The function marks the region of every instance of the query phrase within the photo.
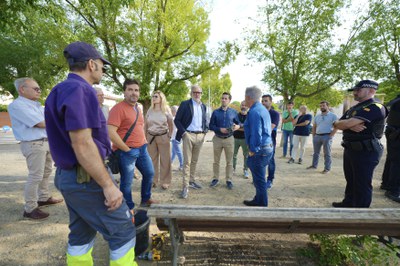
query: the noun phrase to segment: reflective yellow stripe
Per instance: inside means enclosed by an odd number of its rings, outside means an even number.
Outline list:
[[[134,248],[131,248],[125,255],[116,260],[110,260],[110,266],[137,266],[137,264],[134,259],[135,259],[135,253]]]
[[[67,253],[67,265],[70,266],[93,266],[93,262],[92,253],[93,248],[92,248],[86,253],[81,255],[73,256]]]

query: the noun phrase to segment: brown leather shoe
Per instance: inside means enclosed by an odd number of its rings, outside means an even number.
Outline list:
[[[36,220],[39,220],[47,218],[49,215],[49,213],[43,211],[38,208],[37,208],[32,211],[33,212],[28,213],[24,211],[23,216],[23,217]]]
[[[151,199],[147,200],[149,201],[143,202],[139,205],[142,207],[149,207],[153,204],[158,204],[159,202],[159,201]]]
[[[46,201],[39,201],[37,202],[39,207],[51,205],[58,204],[64,201],[62,200],[64,199],[56,199],[52,197],[51,197]]]

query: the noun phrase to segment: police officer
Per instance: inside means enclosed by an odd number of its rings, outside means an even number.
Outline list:
[[[387,120],[387,124],[385,134],[387,142],[387,155],[384,170],[382,177],[382,183],[381,188],[387,190],[385,193],[385,196],[392,200],[400,203],[400,93],[397,97],[388,104],[390,111]]]
[[[344,171],[346,182],[345,196],[342,202],[333,202],[332,207],[346,207],[367,208],[370,206],[372,198],[372,183],[373,171],[378,164],[383,151],[383,147],[379,140],[383,134],[385,119],[387,115],[386,107],[374,100],[375,93],[378,88],[378,83],[371,80],[363,80],[347,91],[353,91],[354,100],[360,102],[351,108],[337,121],[332,124],[335,128],[343,130],[343,138],[342,145],[344,148],[344,154],[343,158],[344,164]]]

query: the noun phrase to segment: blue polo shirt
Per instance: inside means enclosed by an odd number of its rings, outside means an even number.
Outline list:
[[[209,125],[210,130],[213,130],[216,135],[220,137],[229,137],[233,135],[233,131],[229,133],[225,134],[220,131],[221,128],[232,128],[234,124],[239,125],[240,123],[237,111],[233,109],[228,107],[225,111],[221,107],[213,111]]]
[[[65,81],[60,83],[54,87],[45,102],[45,117],[47,134],[51,153],[56,166],[65,169],[70,169],[76,165],[78,161],[72,148],[68,131],[91,128],[92,130],[92,136],[95,143],[103,160],[111,153],[111,147],[106,124],[106,120],[100,107],[97,98],[95,89],[81,77],[76,74],[70,73]]]
[[[246,142],[251,152],[256,152],[260,151],[262,147],[272,143],[271,132],[271,119],[268,110],[259,102],[255,102],[249,110],[246,120],[244,124]]]

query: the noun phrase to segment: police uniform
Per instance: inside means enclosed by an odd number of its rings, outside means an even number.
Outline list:
[[[360,132],[355,132],[349,129],[343,131],[343,138],[342,145],[344,148],[344,154],[343,158],[344,166],[344,171],[346,182],[345,197],[342,202],[342,206],[333,206],[338,207],[361,207],[368,208],[372,200],[372,183],[373,171],[378,164],[383,152],[383,147],[379,140],[383,134],[385,119],[387,114],[386,107],[373,99],[369,99],[354,106],[347,111],[339,120],[354,118],[363,120],[366,128]]]
[[[400,203],[400,94],[396,98],[389,103],[390,111],[387,120],[387,124],[385,134],[387,142],[387,155],[384,170],[382,177],[382,183],[381,188],[387,190],[385,196],[392,200]]]

